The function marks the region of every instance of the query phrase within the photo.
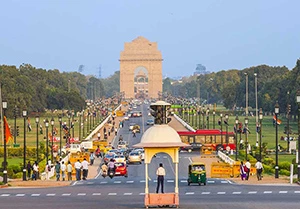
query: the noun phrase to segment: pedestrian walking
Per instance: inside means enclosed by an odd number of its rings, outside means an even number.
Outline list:
[[[86,180],[87,179],[88,173],[88,167],[89,163],[87,161],[85,157],[82,163],[81,162],[83,173],[83,178],[81,179]]]
[[[32,180],[37,180],[39,171],[39,167],[37,162],[36,160],[33,166],[33,171]]]
[[[63,160],[61,163],[61,167],[62,181],[65,181],[66,171],[67,168]]]
[[[161,193],[164,193],[164,183],[165,169],[163,168],[163,164],[161,163],[160,162],[159,167],[156,172],[157,178],[157,184],[156,193],[158,193],[159,189],[160,186],[161,188]]]
[[[136,137],[136,130],[135,129],[131,132],[133,133],[133,137]]]
[[[251,165],[248,159],[247,160],[245,164],[246,179],[247,180],[248,180],[250,175]]]
[[[56,175],[56,180],[59,181],[60,179],[60,177],[61,165],[59,161],[56,161],[55,169]]]
[[[110,128],[108,128],[108,136],[110,136]]]
[[[75,164],[76,175],[76,179],[77,181],[81,180],[81,170],[82,166],[80,162],[80,160],[77,160],[77,162]]]
[[[90,165],[93,165],[94,163],[95,156],[94,152],[91,152],[90,155]]]
[[[67,169],[68,181],[72,181],[72,169],[73,169],[72,165],[70,161],[68,161]]]
[[[115,136],[117,136],[117,133],[118,129],[116,127],[115,129]]]
[[[27,172],[28,181],[30,179],[31,179],[32,166],[29,160],[26,166]]]
[[[100,130],[97,135],[99,141],[101,138]]]
[[[46,177],[45,180],[49,180],[51,170],[51,166],[48,161],[45,168]]]
[[[240,168],[240,172],[241,180],[244,180],[245,179],[247,174],[246,175],[245,168],[245,164],[244,166],[243,161],[241,161]]]
[[[256,164],[255,165],[258,182],[260,180],[262,180],[262,176],[263,166],[261,162],[259,161],[261,160],[257,160]]]

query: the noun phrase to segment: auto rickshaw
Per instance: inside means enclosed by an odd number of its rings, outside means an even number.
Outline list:
[[[192,162],[194,163],[190,163],[188,167],[188,185],[190,185],[192,183],[196,183],[200,185],[202,185],[200,184],[206,185],[206,175],[205,164],[201,162]]]

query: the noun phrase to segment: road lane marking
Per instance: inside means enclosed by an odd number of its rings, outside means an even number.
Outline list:
[[[100,182],[100,184],[107,184],[109,182]]]
[[[187,183],[187,180],[182,180],[179,182],[186,183]]]
[[[230,183],[226,180],[222,180],[221,183],[225,184],[223,183]]]
[[[256,191],[249,191],[248,194],[256,194],[258,192]]]
[[[94,184],[94,182],[87,182],[87,184],[92,185],[90,184]]]
[[[241,192],[234,192],[231,194],[241,194]]]
[[[207,183],[215,183],[215,181],[207,181]]]
[[[168,158],[166,157],[168,156],[163,156],[164,159]]]
[[[139,195],[145,195],[145,193],[139,193]]]
[[[160,156],[156,156],[156,158],[160,158]]]
[[[202,192],[201,194],[207,195],[211,193],[209,192]]]
[[[117,184],[121,183],[121,181],[114,181],[115,184]]]
[[[172,183],[175,181],[173,180],[167,180],[167,182]]]
[[[194,195],[194,192],[187,192],[184,194],[189,195]]]
[[[55,196],[57,194],[53,193],[48,193],[50,194],[46,194],[46,196]]]
[[[96,196],[98,196],[102,194],[100,193],[94,193],[91,195]]]
[[[284,194],[288,193],[288,191],[279,191],[280,194]]]
[[[271,194],[273,192],[271,191],[264,191],[264,194]]]
[[[72,194],[70,193],[66,193],[62,194],[62,196],[70,196]]]
[[[294,193],[300,193],[300,191],[294,191]]]
[[[132,195],[132,193],[124,193],[125,196]]]
[[[134,181],[126,181],[126,183],[134,183]]]
[[[31,194],[31,196],[40,196],[40,194]]]
[[[117,193],[108,193],[109,196],[113,196],[117,195]]]
[[[140,180],[140,183],[145,183],[145,180]]]
[[[152,181],[156,183],[157,181],[158,180],[154,180]]]
[[[87,194],[85,193],[78,193],[77,196],[85,196]]]
[[[25,194],[16,194],[16,197],[21,197],[25,196]]]
[[[7,197],[11,195],[9,194],[3,194],[0,196],[5,197]]]
[[[217,194],[226,194],[226,192],[217,192]]]

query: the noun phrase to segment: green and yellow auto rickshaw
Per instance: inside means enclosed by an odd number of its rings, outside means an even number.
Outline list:
[[[200,184],[206,185],[206,180],[207,182],[206,175],[205,164],[201,162],[192,162],[194,163],[190,163],[188,167],[188,185],[190,185],[192,183],[196,183],[200,185],[202,185]]]

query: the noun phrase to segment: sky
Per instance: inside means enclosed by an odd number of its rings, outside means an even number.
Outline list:
[[[292,70],[300,56],[300,20],[299,16],[300,0],[253,0],[249,1],[233,0],[93,0],[86,1],[78,0],[0,0],[0,64],[19,66],[23,63],[30,64],[38,68],[48,69],[57,69],[61,71],[70,72],[78,71],[79,65],[84,65],[83,74],[99,77],[99,68],[101,64],[101,77],[106,78],[119,70],[119,58],[125,42],[130,42],[139,36],[143,36],[152,42],[157,42],[163,57],[163,76],[174,77],[191,75],[195,70],[197,64],[205,65],[208,71],[215,72],[222,70],[239,69],[265,64],[272,66],[285,66]]]

